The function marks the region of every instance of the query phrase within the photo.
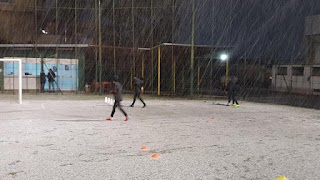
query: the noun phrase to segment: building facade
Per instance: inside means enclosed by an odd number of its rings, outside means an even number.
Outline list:
[[[272,69],[272,86],[273,90],[278,91],[284,92],[304,94],[313,95],[320,95],[320,14],[319,15],[306,17],[305,22],[305,47],[306,51],[305,58],[305,64],[297,65],[274,65]]]
[[[317,16],[310,16],[305,19],[305,35],[306,55],[306,64],[310,64],[311,65],[316,64],[320,64],[320,15],[315,15]]]

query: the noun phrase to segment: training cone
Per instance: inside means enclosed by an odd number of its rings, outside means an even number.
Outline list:
[[[156,153],[151,156],[154,160],[155,159],[160,158],[158,157],[160,156]]]
[[[276,179],[279,180],[289,180],[284,176],[280,176]]]
[[[147,146],[143,146],[139,149],[143,151],[144,151],[148,150]]]

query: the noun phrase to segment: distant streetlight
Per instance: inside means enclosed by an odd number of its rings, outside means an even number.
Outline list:
[[[48,34],[48,33],[45,29],[41,29],[41,32],[44,34]]]
[[[228,54],[221,54],[220,57],[221,60],[226,62],[226,76],[225,83],[225,87],[227,87],[228,83],[228,62],[229,58]]]

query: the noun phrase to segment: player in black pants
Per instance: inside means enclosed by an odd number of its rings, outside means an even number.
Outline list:
[[[232,99],[232,106],[238,107],[240,106],[237,100],[237,96],[240,88],[239,87],[237,80],[236,82],[230,82],[228,85],[227,92],[228,90],[228,104],[227,104],[228,106]]]
[[[138,98],[139,98],[142,103],[143,103],[143,107],[142,108],[146,107],[146,105],[141,96],[141,92],[142,94],[144,90],[143,82],[144,83],[142,78],[134,77],[134,98],[132,104],[131,103],[130,107],[133,107],[135,103],[137,97]]]
[[[123,110],[120,102],[122,101],[122,86],[119,82],[119,80],[118,76],[115,75],[114,78],[113,82],[114,84],[114,91],[113,89],[112,93],[114,96],[115,101],[113,107],[110,118],[105,119],[111,121],[113,116],[115,112],[115,109],[118,107],[123,114],[125,115],[125,120],[123,121],[128,121],[128,117],[126,112]]]

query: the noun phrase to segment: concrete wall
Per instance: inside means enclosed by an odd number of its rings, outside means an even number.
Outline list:
[[[320,95],[320,75],[315,75],[317,74],[313,73],[313,68],[320,68],[320,65],[307,66],[301,65],[274,65],[272,71],[272,89],[276,91],[285,92],[290,92],[302,94],[307,94]],[[299,67],[304,69],[303,74],[301,75],[296,75],[292,72],[294,67]],[[279,74],[279,68],[287,68],[286,75],[282,74]]]

